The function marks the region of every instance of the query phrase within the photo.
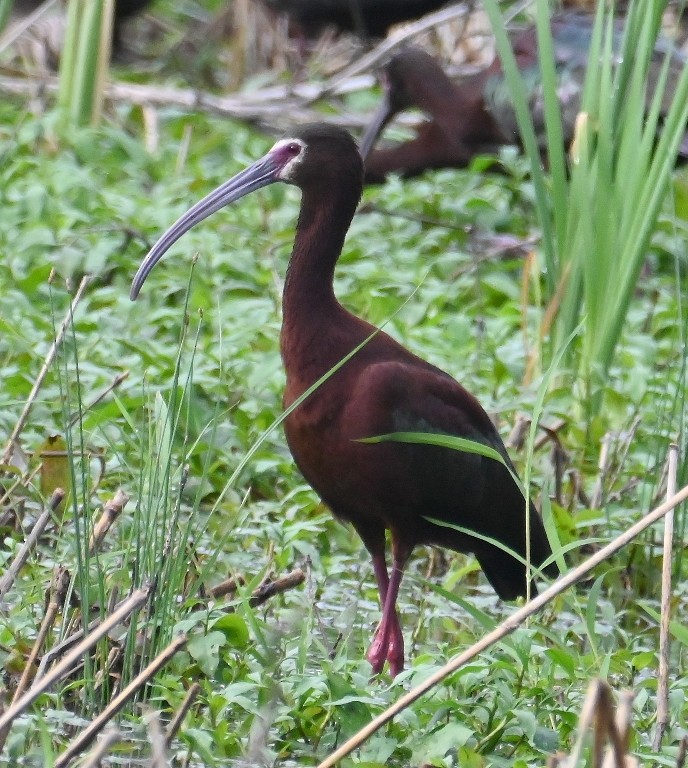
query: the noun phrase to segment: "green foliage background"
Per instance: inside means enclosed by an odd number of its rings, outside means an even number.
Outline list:
[[[281,289],[298,208],[298,191],[277,186],[250,197],[191,232],[152,274],[135,305],[127,297],[136,265],[157,236],[194,201],[267,149],[272,140],[231,121],[162,110],[160,149],[154,156],[144,150],[139,110],[121,109],[96,128],[63,128],[56,112],[34,117],[20,101],[3,100],[0,114],[0,435],[10,435],[81,275],[94,275],[21,437],[24,451],[37,450],[49,434],[64,434],[71,449],[74,494],[0,609],[0,657],[10,685],[41,620],[44,593],[54,563],[69,567],[84,613],[103,614],[112,595],[157,579],[156,601],[61,688],[45,696],[12,730],[3,760],[40,762],[65,744],[69,725],[94,715],[110,698],[118,679],[98,674],[115,639],[124,648],[122,675],[130,678],[175,632],[188,631],[192,641],[141,696],[166,715],[177,708],[190,682],[200,680],[202,693],[173,749],[198,764],[223,765],[238,759],[282,765],[315,763],[406,690],[509,614],[513,607],[498,602],[471,558],[417,551],[402,588],[401,605],[409,668],[394,680],[371,678],[364,654],[379,614],[370,561],[352,531],[334,521],[297,473],[279,430],[270,431],[236,482],[226,482],[281,411],[283,376],[278,350]],[[525,160],[506,152],[510,175],[483,175],[477,170],[436,172],[411,182],[393,180],[364,194],[384,212],[357,214],[338,268],[335,288],[341,301],[462,381],[494,416],[505,437],[519,412],[531,413],[544,382],[523,380],[546,310],[543,285],[523,284],[523,251],[502,251],[493,236],[527,239],[539,231],[535,195]],[[660,531],[653,531],[510,637],[454,676],[371,740],[351,761],[364,765],[541,766],[551,750],[568,747],[588,681],[594,675],[635,690],[633,750],[646,762],[655,721]],[[677,440],[686,457],[685,365],[687,176],[679,169],[649,245],[615,356],[602,383],[604,407],[593,412],[571,368],[547,384],[542,423],[565,422],[559,433],[566,471],[551,513],[564,546],[576,541],[584,549],[611,538],[660,499],[667,443]],[[658,765],[674,765],[678,742],[687,729],[686,631],[679,617],[673,627],[671,725]],[[100,555],[88,556],[86,541],[99,507],[120,486],[133,497]],[[297,566],[307,570],[306,585],[254,609],[247,596],[268,572],[277,576]],[[548,446],[535,452],[528,467],[532,490],[546,499],[555,492],[553,459]],[[677,518],[674,616],[686,616],[685,514]],[[611,460],[600,508],[590,509],[576,489],[593,492],[601,441],[608,434]],[[248,582],[230,604],[209,600],[203,589],[239,572]],[[23,504],[22,524],[27,527],[43,504],[38,487],[32,485],[15,493],[2,511]],[[132,706],[123,721],[133,759],[148,754],[138,709]],[[3,517],[0,563],[8,563],[25,536]],[[88,411],[83,407],[125,369],[130,376],[114,394]],[[96,488],[95,451],[104,453],[107,471]],[[187,126],[192,128],[188,154],[181,153]],[[526,455],[511,451],[522,471]]]

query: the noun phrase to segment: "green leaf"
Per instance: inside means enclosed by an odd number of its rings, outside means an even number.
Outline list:
[[[224,636],[228,645],[239,648],[243,648],[247,646],[249,642],[249,633],[247,625],[244,619],[236,613],[227,613],[212,623],[213,629],[222,633]]]
[[[344,733],[348,736],[352,735],[369,723],[373,716],[367,704],[372,702],[368,695],[362,695],[352,687],[345,677],[334,672],[329,672],[327,676],[331,699],[330,706],[334,708],[334,714]]]
[[[205,634],[196,635],[190,638],[187,644],[187,651],[198,664],[205,675],[212,678],[217,670],[220,660],[220,649],[227,644],[226,638],[224,633],[219,631],[212,631]]]

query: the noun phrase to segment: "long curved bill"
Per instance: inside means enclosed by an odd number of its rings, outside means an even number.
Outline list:
[[[184,214],[161,236],[141,263],[133,280],[130,292],[131,301],[136,299],[147,277],[157,263],[169,248],[191,228],[223,207],[260,188],[268,185],[278,180],[277,174],[280,168],[269,153],[221,185],[193,206]]]
[[[359,150],[362,158],[365,161],[377,139],[393,116],[394,112],[387,94],[385,93],[382,101],[373,116],[366,129],[360,142]]]

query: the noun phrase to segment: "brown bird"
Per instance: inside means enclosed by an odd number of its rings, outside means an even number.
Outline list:
[[[416,356],[383,332],[344,309],[333,292],[334,269],[363,188],[363,163],[352,137],[342,129],[317,124],[297,130],[291,137],[279,140],[265,156],[217,188],[188,211],[153,246],[133,280],[130,298],[135,299],[152,268],[176,240],[207,216],[255,190],[278,181],[298,186],[303,193],[294,244],[284,286],[281,352],[286,372],[285,408],[291,405],[354,350],[358,350],[292,412],[284,422],[288,445],[303,475],[339,519],[352,523],[371,555],[383,613],[367,658],[378,673],[388,659],[392,675],[403,669],[403,637],[395,606],[403,570],[414,547],[419,544],[441,545],[460,552],[474,552],[497,595],[507,600],[526,594],[527,571],[522,559],[528,549],[532,565],[539,567],[552,555],[542,522],[531,502],[528,515],[531,542],[526,546],[526,503],[512,474],[514,469],[499,434],[478,401],[446,373]],[[384,441],[372,444],[361,439],[409,431],[456,436],[473,440],[497,452],[504,463],[479,454],[408,442]],[[388,574],[385,553],[385,530],[391,531],[392,567]],[[551,562],[542,570],[552,577],[559,572]],[[516,553],[516,558],[486,539],[492,539]]]
[[[366,167],[366,183],[379,183],[391,172],[410,177],[429,169],[448,167],[465,168],[479,154],[498,154],[500,146],[521,143],[510,90],[497,57],[487,69],[454,82],[447,76],[439,62],[423,50],[410,46],[402,49],[391,58],[382,71],[383,98],[361,139],[361,151]],[[573,138],[576,120],[580,107],[593,28],[593,18],[586,14],[568,11],[553,16],[550,24],[554,47],[557,79],[557,95],[560,106],[564,141],[567,147]],[[538,42],[535,26],[530,26],[511,34],[511,44],[525,84],[535,131],[542,151],[546,148],[543,89],[538,57]],[[686,60],[667,40],[659,38],[654,49],[648,72],[648,108],[664,66],[667,52],[671,55],[667,83],[663,96],[661,113],[666,115]],[[387,148],[373,149],[378,137],[395,115],[413,106],[421,110],[431,119],[419,125],[416,138]],[[616,52],[622,50],[623,20],[615,28],[613,47]],[[688,155],[688,140],[684,139],[679,155],[684,160]]]
[[[391,173],[398,173],[406,177],[413,177],[427,170],[448,167],[465,168],[478,154],[497,154],[499,147],[514,141],[505,136],[487,107],[485,100],[485,86],[492,74],[489,68],[456,83],[451,80],[436,59],[421,49],[409,46],[394,55],[380,73],[384,97],[361,138],[361,153],[365,162],[365,183],[380,183]],[[395,115],[412,107],[416,107],[429,116],[430,120],[420,123],[413,139],[389,147],[373,148],[378,138]]]

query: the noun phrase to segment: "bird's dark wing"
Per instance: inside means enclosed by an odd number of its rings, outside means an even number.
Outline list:
[[[387,495],[380,507],[397,509],[402,529],[412,529],[417,543],[437,544],[459,550],[475,552],[488,578],[502,597],[513,597],[525,592],[525,569],[513,558],[494,546],[446,527],[429,522],[428,518],[459,526],[497,540],[523,557],[526,552],[526,502],[511,472],[513,467],[498,432],[476,399],[448,375],[425,363],[391,361],[370,365],[358,377],[345,411],[345,430],[352,440],[397,432],[436,433],[464,438],[492,448],[502,456],[504,463],[479,454],[422,444],[391,442],[362,446],[378,476],[389,478],[376,486],[386,490]],[[541,519],[530,504],[531,561],[538,565],[551,554]],[[394,519],[387,524],[394,530]]]

